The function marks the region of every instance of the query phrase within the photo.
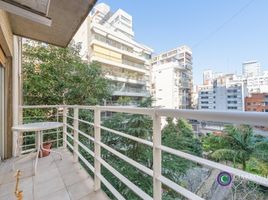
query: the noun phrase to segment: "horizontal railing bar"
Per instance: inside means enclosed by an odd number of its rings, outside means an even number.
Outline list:
[[[51,143],[56,142],[62,140],[64,138],[58,138],[60,139],[51,140],[43,142],[43,144],[53,142]]]
[[[66,131],[66,135],[72,139],[72,140],[76,142],[86,151],[93,157],[95,156],[94,152],[93,152],[89,149],[83,144],[79,141],[73,138],[75,137],[71,136],[71,134],[67,132]]]
[[[79,133],[83,135],[83,136],[87,138],[93,142],[95,141],[95,139],[89,135],[88,135],[85,133],[79,130],[77,130],[78,132]],[[75,130],[75,129],[74,128],[74,130]]]
[[[34,108],[32,109],[37,108],[53,108],[64,107],[61,105],[22,105],[18,107],[26,109],[31,109]]]
[[[27,144],[23,145],[25,144],[20,145],[21,148],[26,147],[32,146],[36,146],[36,144],[34,143],[32,144]]]
[[[65,115],[66,117],[74,120],[79,120],[77,121],[82,122],[92,126],[94,126],[94,123],[89,122],[81,119],[75,119],[75,118],[68,115]]]
[[[63,138],[58,138],[60,139],[51,140],[43,142],[43,144],[56,142],[59,141],[63,140]],[[20,145],[21,148],[24,147],[32,146],[36,146],[36,144],[34,143],[32,144],[27,144],[23,145],[25,144]]]
[[[73,146],[66,140],[65,139],[66,144],[73,150],[74,150]]]
[[[155,110],[154,108],[133,108],[121,106],[99,106],[96,108],[102,111],[117,112],[132,114],[136,114],[149,115],[153,115]]]
[[[76,150],[74,148],[73,150],[84,163],[84,165],[85,163],[87,167],[94,173],[95,170],[93,166]]]
[[[60,133],[63,131],[61,130],[57,131],[55,131],[43,132],[43,136],[44,135],[55,133]],[[22,138],[33,137],[35,137],[36,133],[32,133],[34,134],[27,134],[22,136]],[[26,133],[28,132],[23,132]],[[55,129],[57,129],[56,127]],[[32,132],[31,130],[30,132]]]
[[[21,151],[22,154],[32,152],[36,150],[35,148],[30,148],[32,149],[29,149]]]
[[[93,106],[81,105],[63,105],[63,107],[71,108],[74,109],[72,108],[86,109],[94,110],[96,107],[97,106]]]
[[[78,144],[80,146],[93,157],[95,157],[95,153],[85,146],[84,144],[79,141],[75,139],[73,140],[76,141]]]
[[[100,128],[109,132],[114,133],[121,136],[135,141],[149,146],[152,147],[153,147],[153,143],[150,141],[145,140],[134,136],[129,135],[125,133],[111,129],[103,126],[99,126]]]
[[[96,159],[107,169],[116,177],[122,182],[136,194],[141,198],[145,200],[153,200],[153,198],[146,193],[133,183],[128,179],[125,177],[110,165],[104,160],[102,158],[98,157]]]
[[[101,181],[110,191],[118,200],[127,200],[111,185],[100,173],[96,173],[97,176]]]
[[[23,119],[30,119],[35,118],[33,119],[39,118],[43,118],[56,117],[60,117],[63,115],[52,115],[48,116],[35,116],[23,117]]]
[[[72,139],[73,141],[74,139],[74,138],[70,133],[66,132],[66,135]]]
[[[89,125],[94,126],[94,123],[89,122],[81,119],[78,119],[79,122],[85,123]]]
[[[234,112],[226,111],[212,111],[194,110],[172,109],[156,109],[156,113],[160,116],[173,117],[177,118],[182,117],[182,118],[199,120],[204,121],[213,121],[229,123],[238,124],[259,125],[263,126],[267,126],[268,117],[267,113],[255,112],[248,112],[238,111]]]
[[[78,129],[76,129],[72,126],[68,124],[65,124],[66,126],[76,131],[77,131],[85,137],[86,137],[90,140],[94,142],[96,140],[94,138],[81,131]]]
[[[121,112],[125,113],[138,114],[150,115],[154,114],[154,113],[164,117],[173,117],[177,118],[182,117],[188,119],[194,119],[204,121],[215,121],[227,123],[247,124],[251,125],[255,125],[266,126],[267,124],[268,117],[266,113],[254,112],[248,112],[238,111],[234,112],[220,111],[214,111],[192,110],[174,109],[152,108],[132,108],[120,106],[91,106],[69,105],[40,105],[32,106],[26,105],[28,106],[20,106],[23,108],[54,108],[63,107],[72,108],[89,109],[93,110],[98,109],[102,111]]]
[[[186,159],[215,169],[215,168],[221,170],[221,171],[225,171],[237,176],[238,176],[262,185],[268,187],[268,179],[257,175],[246,172],[245,171],[234,168],[215,162],[196,156],[177,150],[165,146],[161,146],[160,148],[161,150]]]
[[[150,169],[139,163],[132,159],[117,151],[113,149],[107,145],[101,142],[97,142],[98,144],[104,148],[118,157],[123,160],[140,170],[145,173],[152,177],[153,175],[153,170]]]
[[[160,181],[165,185],[169,187],[178,193],[187,198],[191,200],[204,200],[204,199],[200,197],[194,193],[193,193],[190,191],[184,188],[167,178],[163,176],[158,177],[160,178],[156,178]]]
[[[66,117],[70,119],[73,119],[74,121],[74,117],[69,116],[67,115],[63,115]]]

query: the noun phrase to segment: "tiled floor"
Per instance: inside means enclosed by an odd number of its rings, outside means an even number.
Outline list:
[[[79,163],[74,163],[71,153],[66,150],[62,149],[60,151],[63,156],[63,160],[60,159],[58,155],[54,154],[44,158],[39,159],[37,171],[37,175],[33,176],[34,155],[26,157],[16,162],[15,169],[20,169],[22,173],[22,176],[19,183],[19,189],[23,191],[24,200],[87,200],[110,200],[103,191],[94,192],[93,186],[94,182],[91,178]],[[14,159],[11,159],[0,163],[0,200],[15,200],[14,189],[15,191],[15,178],[14,176],[15,172],[12,168]]]

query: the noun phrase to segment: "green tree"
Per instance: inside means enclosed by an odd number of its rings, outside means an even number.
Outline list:
[[[92,105],[98,104],[111,96],[108,87],[108,81],[101,76],[101,68],[99,64],[95,62],[88,64],[82,61],[79,56],[80,46],[72,43],[66,48],[62,48],[38,42],[33,43],[23,43],[23,57],[22,61],[23,73],[23,88],[24,104],[33,105],[51,104],[49,105],[65,104]]]
[[[194,134],[191,126],[185,119],[181,118],[176,122],[171,118],[167,118],[167,125],[163,128],[162,133],[162,144],[166,146],[198,156],[202,156],[202,145],[198,138],[196,138]],[[171,179],[179,183],[180,176],[184,174],[188,169],[196,165],[189,161],[179,157],[164,153],[163,156],[163,174],[164,174]]]
[[[241,125],[239,126],[229,125],[225,127],[223,134],[215,136],[216,135],[210,135],[206,137],[203,141],[204,149],[207,151],[211,151],[210,157],[215,160],[220,161],[231,161],[235,166],[238,162],[242,165],[242,169],[245,170],[247,169],[247,162],[253,157],[257,159],[262,162],[267,162],[267,157],[268,143],[264,141],[261,141],[254,136],[253,133],[252,127],[248,125]],[[255,159],[254,161],[256,163],[257,163]],[[253,162],[252,158],[251,163]]]

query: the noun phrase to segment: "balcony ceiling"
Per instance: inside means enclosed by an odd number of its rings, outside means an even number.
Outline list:
[[[44,42],[62,47],[66,47],[69,43],[80,26],[96,2],[98,0],[51,0],[49,5],[49,0],[35,1],[31,0],[27,1],[23,0],[4,0],[7,2],[14,3],[35,13],[42,14],[46,15],[46,10],[49,6],[47,17],[51,19],[51,26],[44,25],[42,24],[11,13],[9,13],[9,18],[13,34],[24,37]]]

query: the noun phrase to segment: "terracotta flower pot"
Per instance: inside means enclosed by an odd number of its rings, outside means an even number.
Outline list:
[[[39,153],[39,158],[48,156],[50,153],[50,152],[42,150],[41,149],[42,153],[42,155],[40,151]],[[43,146],[44,149],[50,150],[52,146],[52,143],[44,143]]]

